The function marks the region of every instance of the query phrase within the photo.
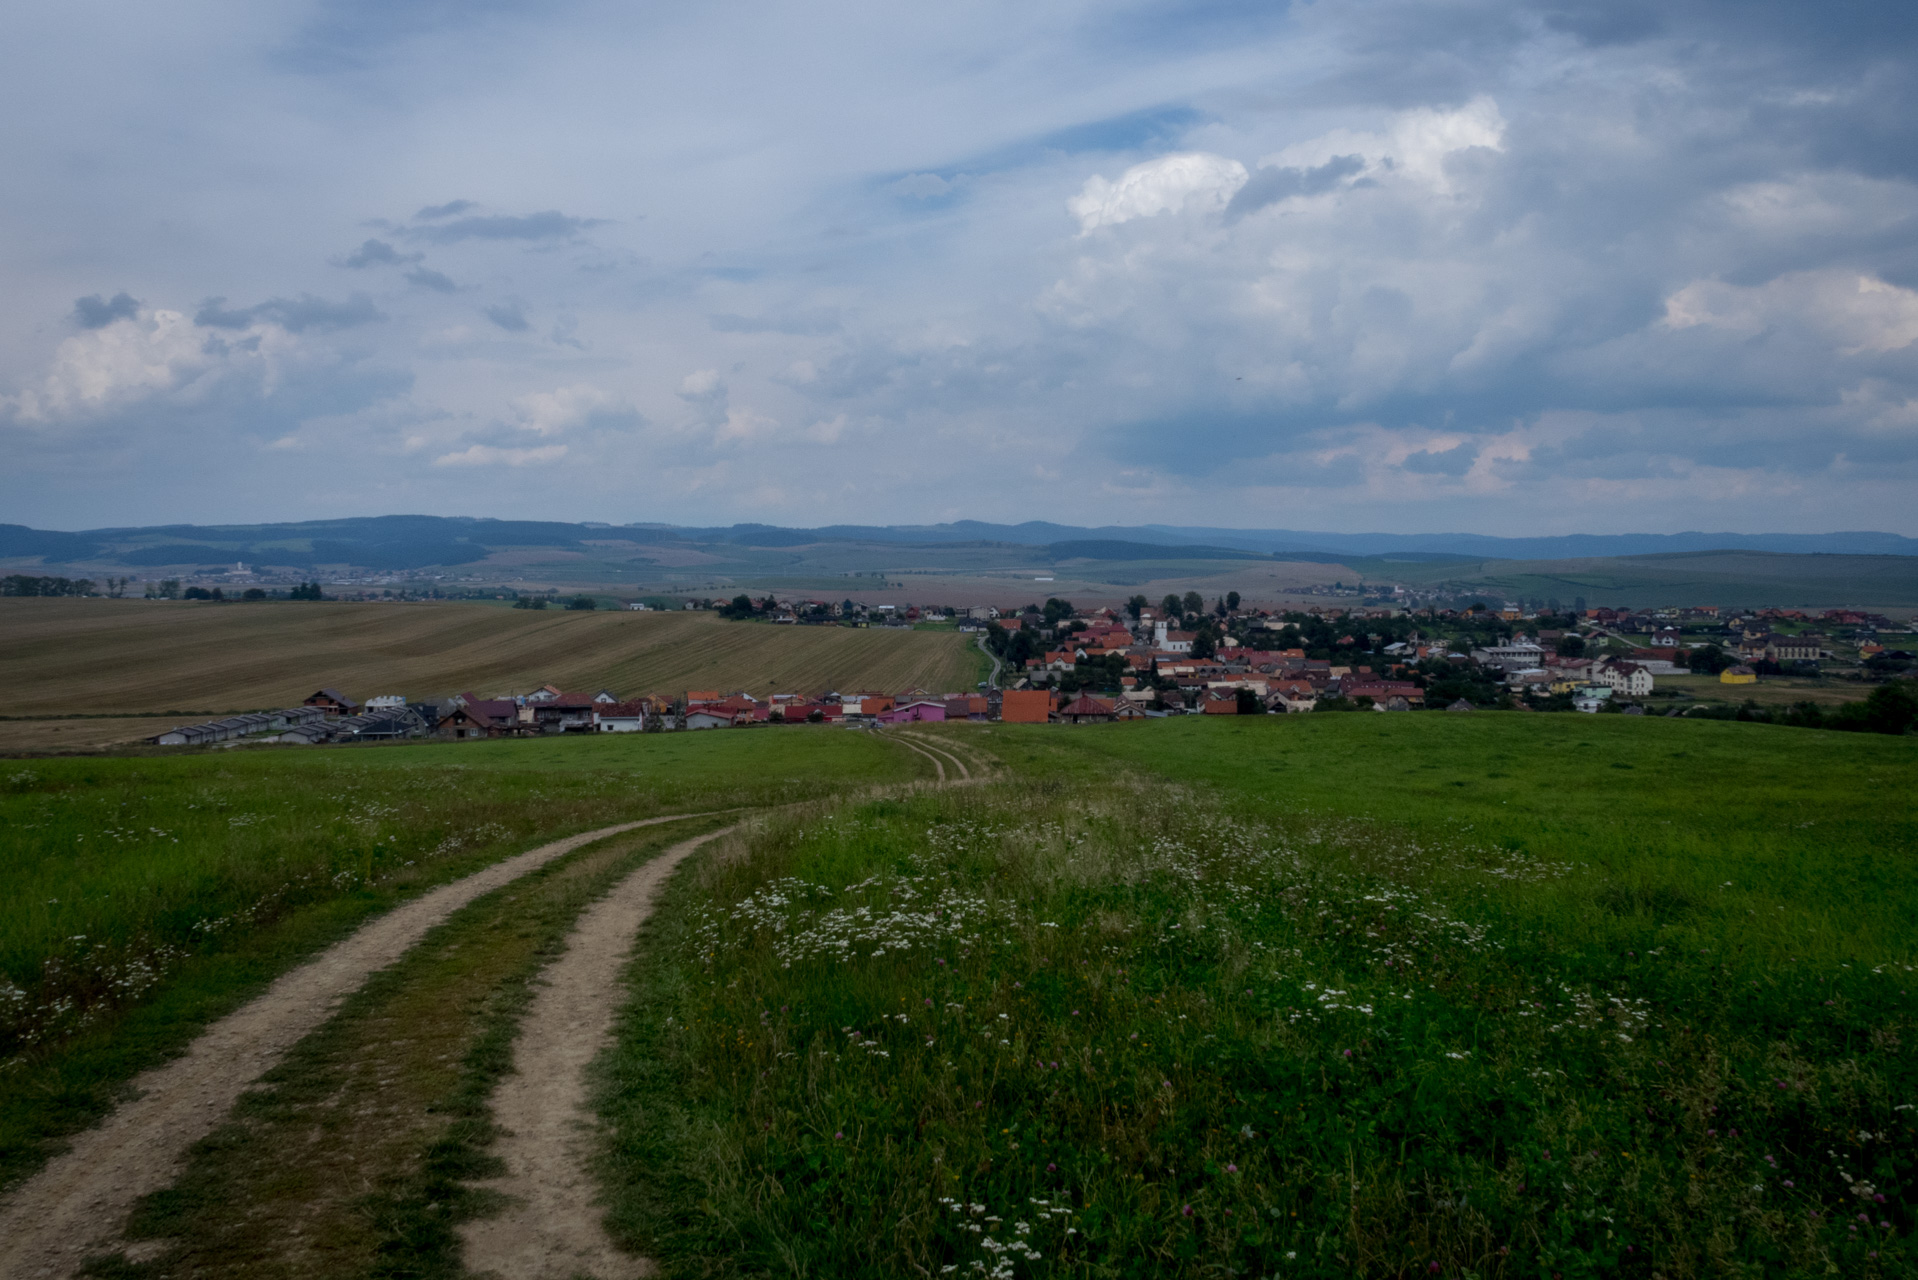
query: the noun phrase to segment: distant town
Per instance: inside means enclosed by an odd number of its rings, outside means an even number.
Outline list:
[[[992,672],[972,690],[796,691],[757,696],[740,690],[569,690],[551,684],[519,691],[468,690],[419,698],[395,691],[368,692],[363,701],[332,686],[316,689],[301,706],[179,726],[148,739],[158,745],[202,745],[240,741],[314,745],[433,737],[454,741],[564,734],[671,732],[802,724],[860,726],[949,721],[1085,724],[1191,715],[1507,710],[1778,719],[1811,727],[1870,727],[1811,701],[1770,709],[1660,694],[1660,679],[1709,680],[1730,694],[1765,680],[1825,678],[1854,682],[1858,699],[1895,681],[1897,697],[1910,701],[1910,624],[1858,611],[1586,608],[1584,600],[1476,603],[1464,609],[1328,608],[1275,612],[1245,606],[1235,591],[1210,602],[1193,593],[1083,610],[1057,598],[1021,607],[870,605],[771,596],[683,600],[680,610],[709,610],[746,625],[954,629],[972,636]],[[521,596],[514,607],[595,609],[596,599]],[[302,584],[293,598],[321,599],[317,584]]]

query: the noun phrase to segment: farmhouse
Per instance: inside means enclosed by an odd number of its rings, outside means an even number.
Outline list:
[[[332,688],[323,688],[304,700],[304,705],[321,709],[325,713],[331,715],[350,715],[359,712],[359,704]]]

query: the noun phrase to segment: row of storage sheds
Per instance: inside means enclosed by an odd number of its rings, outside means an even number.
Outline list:
[[[199,724],[175,727],[148,740],[159,745],[204,745],[305,726],[325,718],[325,712],[315,707],[296,707],[272,712],[252,713],[234,716]]]

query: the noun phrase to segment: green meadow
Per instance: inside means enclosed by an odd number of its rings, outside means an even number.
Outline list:
[[[1918,1063],[1912,1055],[1914,742],[1668,722],[1484,715],[1299,717],[1139,726],[963,729],[1013,763],[1019,778],[984,789],[818,809],[781,820],[684,874],[637,964],[618,1057],[606,1064],[601,1105],[618,1139],[606,1162],[620,1231],[674,1275],[1495,1276],[1907,1275]]]
[[[1192,718],[1115,726],[919,726],[1004,765],[983,785],[913,790],[931,766],[886,736],[820,729],[378,748],[8,761],[0,770],[0,963],[8,1040],[0,1064],[0,1157],[15,1177],[110,1102],[117,1087],[292,964],[403,897],[549,839],[635,817],[744,807],[746,824],[685,863],[639,941],[615,1050],[598,1065],[601,1187],[615,1236],[674,1275],[1704,1277],[1910,1274],[1917,1068],[1911,998],[1918,920],[1918,740],[1725,722],[1508,713]],[[487,1164],[484,1094],[499,1074],[526,985],[583,903],[679,828],[573,854],[537,879],[470,905],[319,1030],[139,1221],[167,1250],[124,1274],[454,1274],[451,1226],[490,1207],[460,1187]],[[341,1125],[337,1099],[424,1106],[449,1125]],[[338,1240],[326,1263],[272,1225],[326,1222]]]
[[[36,1165],[59,1136],[101,1114],[124,1079],[163,1057],[286,968],[397,901],[514,853],[578,831],[663,814],[791,803],[852,786],[916,777],[914,761],[865,735],[801,730],[771,734],[605,735],[579,739],[316,750],[224,750],[167,757],[12,759],[0,766],[0,1102],[0,1183]]]

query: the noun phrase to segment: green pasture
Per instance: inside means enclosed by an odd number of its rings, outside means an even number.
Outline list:
[[[1486,714],[1275,718],[1086,728],[996,726],[974,739],[1013,763],[1020,781],[893,802],[818,807],[683,872],[632,971],[634,995],[603,1090],[615,1224],[672,1275],[1303,1276],[1908,1275],[1918,1063],[1912,1045],[1914,742],[1737,725]]]
[[[99,1114],[120,1082],[160,1058],[298,959],[399,900],[518,851],[582,830],[660,814],[792,803],[856,785],[916,777],[916,759],[862,734],[800,728],[750,733],[643,735],[325,750],[273,749],[218,751],[177,756],[51,758],[0,761],[0,1182],[37,1163],[53,1139]]]

